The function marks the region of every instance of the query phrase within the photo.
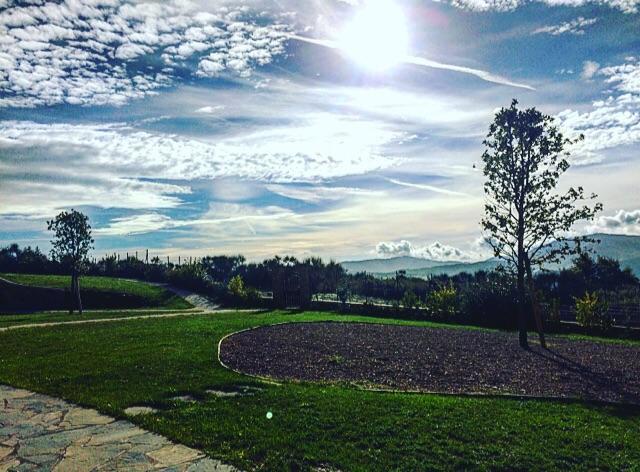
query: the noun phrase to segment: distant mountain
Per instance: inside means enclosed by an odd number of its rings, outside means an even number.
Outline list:
[[[492,270],[500,263],[494,258],[483,261],[470,263],[454,261],[437,261],[406,256],[383,259],[373,259],[358,261],[348,261],[340,263],[349,273],[366,272],[384,278],[395,276],[395,271],[405,270],[408,276],[424,278],[434,275],[446,274],[451,276],[463,272],[474,273],[481,270],[488,271]],[[640,236],[635,236],[604,234],[595,234],[590,236],[600,241],[600,244],[590,244],[585,247],[593,250],[595,255],[617,259],[623,268],[630,268],[640,278]],[[571,261],[566,261],[558,267],[567,267],[571,265]]]
[[[472,273],[480,271],[490,271],[494,269],[499,265],[499,261],[495,259],[490,259],[478,262],[470,263],[461,262],[457,263],[449,263],[445,265],[440,265],[429,268],[416,269],[406,270],[407,276],[426,278],[436,275],[447,275],[452,276],[463,272]],[[391,274],[379,274],[380,277],[392,276],[396,273]]]
[[[384,259],[372,259],[357,261],[346,261],[340,263],[345,270],[350,273],[366,272],[369,273],[383,273],[394,272],[398,270],[404,270],[421,269],[452,264],[457,264],[457,262],[445,262],[407,256],[400,256]]]

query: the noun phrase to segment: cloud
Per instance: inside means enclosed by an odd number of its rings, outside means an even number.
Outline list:
[[[131,100],[155,94],[159,88],[170,86],[181,79],[175,72],[176,68],[189,71],[196,76],[210,77],[224,74],[248,78],[254,68],[270,63],[274,57],[283,53],[288,27],[273,19],[265,25],[257,25],[265,20],[245,7],[234,10],[219,6],[216,14],[200,11],[194,3],[175,0],[164,2],[135,2],[128,0],[93,0],[84,2],[65,0],[61,2],[36,2],[30,5],[8,7],[0,12],[0,107],[31,107],[64,103],[74,105],[123,105]]]
[[[594,4],[605,5],[622,11],[629,14],[638,12],[639,0],[536,0],[549,6],[574,7],[581,7],[590,4]],[[458,8],[476,11],[498,11],[503,12],[513,10],[527,3],[525,0],[451,0],[450,3]]]
[[[195,112],[196,113],[210,114],[215,113],[224,109],[225,107],[222,105],[218,105],[214,106],[206,106],[196,109]]]
[[[431,192],[449,195],[456,196],[460,196],[469,197],[470,195],[462,192],[458,192],[430,185],[422,184],[418,184],[406,182],[395,179],[390,178],[386,178],[387,181],[397,185],[416,189],[425,190]]]
[[[571,21],[555,25],[546,26],[538,28],[531,33],[532,35],[539,34],[547,34],[555,36],[564,34],[583,35],[585,32],[584,28],[594,24],[599,20],[596,18],[586,19],[583,17],[579,17]]]
[[[290,185],[272,184],[266,186],[266,190],[289,199],[297,200],[315,204],[328,201],[339,201],[349,197],[367,196],[368,197],[382,197],[386,194],[381,191],[370,190],[358,188],[342,187],[308,186],[303,187]]]
[[[124,124],[85,125],[45,124],[21,121],[0,121],[0,146],[18,152],[22,149],[33,147],[63,146],[88,148],[86,159],[92,165],[102,166],[133,174],[140,178],[185,180],[236,177],[267,182],[309,182],[350,175],[356,175],[393,166],[402,160],[379,154],[381,146],[400,138],[403,134],[381,128],[379,123],[358,120],[350,117],[323,115],[308,115],[307,122],[285,127],[269,127],[212,141],[168,134],[139,131]]]
[[[485,81],[509,86],[531,90],[536,90],[527,84],[518,83],[487,71],[461,66],[443,63],[417,56],[407,56],[400,61],[403,63],[431,68],[448,70],[473,75]],[[295,40],[304,42],[333,49],[341,49],[339,42],[328,39],[320,39],[292,34],[288,37]]]
[[[600,151],[621,146],[626,146],[640,143],[640,60],[630,56],[627,63],[604,67],[597,67],[592,78],[604,78],[604,83],[610,86],[605,99],[593,102],[591,110],[581,112],[570,109],[565,110],[557,114],[561,128],[569,135],[583,134],[586,138],[572,147],[573,159],[575,164],[588,164],[603,160]]]
[[[376,246],[376,251],[377,255],[383,258],[401,256],[409,256],[439,261],[465,261],[478,258],[477,256],[448,245],[443,244],[437,241],[429,245],[417,246],[406,240],[399,240],[401,241],[379,242]]]
[[[629,211],[621,209],[617,211],[615,215],[611,216],[600,216],[593,225],[587,228],[587,232],[591,233],[596,232],[635,235],[640,235],[640,209]]]
[[[363,174],[397,165],[402,159],[381,155],[382,148],[403,135],[381,127],[379,123],[357,120],[350,117],[310,115],[305,123],[282,127],[274,126],[217,139],[213,141],[169,134],[141,131],[124,124],[113,123],[100,125],[42,124],[24,121],[0,121],[0,197],[2,214],[49,215],[57,209],[72,205],[90,205],[106,208],[166,208],[181,205],[180,195],[191,192],[189,186],[164,183],[158,181],[190,182],[196,180],[214,180],[233,178],[274,184],[292,182],[318,182],[339,177]],[[310,199],[310,195],[298,192],[296,197]],[[285,187],[273,187],[285,194]]]
[[[584,80],[591,80],[595,75],[598,71],[600,67],[599,63],[592,61],[585,61],[583,64],[583,68],[581,74],[581,78]]]
[[[96,235],[107,236],[116,236],[140,234],[152,232],[161,230],[171,226],[171,218],[167,216],[156,213],[149,213],[145,214],[141,214],[125,217],[115,218],[111,220],[107,227],[97,228],[93,231]]]

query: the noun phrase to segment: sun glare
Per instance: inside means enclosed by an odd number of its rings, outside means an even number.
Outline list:
[[[404,15],[400,7],[390,0],[370,0],[345,28],[339,38],[339,48],[361,66],[373,72],[380,72],[386,70],[400,62],[407,55],[408,37]]]

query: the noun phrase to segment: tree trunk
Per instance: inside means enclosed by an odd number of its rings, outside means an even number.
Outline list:
[[[524,238],[524,220],[522,215],[522,211],[520,211],[518,221],[518,241],[517,254],[518,258],[517,271],[517,285],[518,307],[518,319],[519,341],[520,346],[525,349],[528,349],[527,328],[526,305],[525,274],[525,261]]]
[[[519,343],[522,348],[528,349],[526,310],[526,301],[524,277],[524,269],[520,263],[518,265],[517,285],[518,299],[518,321]]]
[[[537,302],[531,266],[530,260],[525,257],[525,263],[527,279],[527,284],[530,296],[530,310],[534,319],[539,336],[541,346],[546,349],[546,342],[542,320]]]
[[[68,298],[69,308],[69,315],[73,314],[74,308],[74,304],[76,299],[75,292],[75,271],[72,271],[71,278],[71,282],[69,300]]]
[[[77,275],[76,278],[76,295],[77,307],[80,315],[82,315],[83,311],[82,302],[80,292],[79,275]]]

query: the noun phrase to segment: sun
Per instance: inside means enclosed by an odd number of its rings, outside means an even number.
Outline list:
[[[390,0],[370,0],[357,14],[353,20],[346,26],[338,39],[338,47],[346,54],[362,67],[373,72],[382,72],[401,62],[407,54],[408,44],[408,35],[403,12],[400,7]]]

